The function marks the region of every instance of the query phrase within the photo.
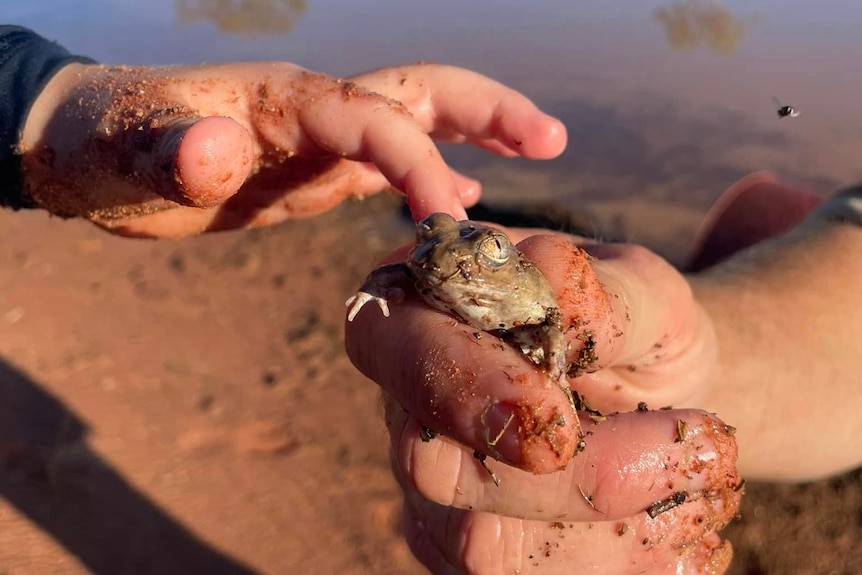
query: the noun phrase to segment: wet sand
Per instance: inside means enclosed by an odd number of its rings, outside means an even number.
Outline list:
[[[348,204],[324,216],[251,232],[231,232],[180,241],[146,241],[117,239],[81,221],[62,221],[39,213],[0,213],[0,464],[0,574],[148,573],[423,573],[398,535],[399,496],[389,470],[386,439],[374,386],[353,369],[343,351],[343,302],[379,257],[410,238],[410,228],[398,222],[398,203],[386,198]],[[748,485],[740,519],[725,532],[737,551],[732,574],[862,573],[862,473],[803,486]],[[683,221],[674,232],[695,226]]]

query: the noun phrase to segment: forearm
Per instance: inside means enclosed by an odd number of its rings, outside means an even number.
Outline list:
[[[29,30],[14,26],[0,26],[0,205],[16,208],[33,207],[28,197],[21,192],[20,157],[16,154],[21,131],[32,104],[43,88],[56,72],[69,63],[91,61],[86,58],[70,55],[64,48],[45,40]]]
[[[835,217],[822,211],[782,237],[759,244],[706,272],[690,278],[695,295],[712,317],[719,340],[720,355],[710,398],[704,407],[715,412],[737,428],[740,451],[739,469],[747,477],[783,480],[801,480],[835,473],[862,464],[862,335],[862,228],[856,223],[834,221]]]

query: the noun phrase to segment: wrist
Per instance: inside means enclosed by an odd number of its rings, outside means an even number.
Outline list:
[[[0,204],[17,209],[33,207],[33,203],[23,189],[20,156],[21,136],[26,119],[35,101],[53,77],[69,63],[88,61],[87,59],[71,55],[61,47],[44,39],[27,29],[14,26],[0,26],[0,102]]]
[[[718,339],[719,359],[705,407],[736,427],[740,450],[739,471],[753,478],[787,480],[810,479],[842,471],[862,463],[862,448],[856,440],[862,430],[856,410],[862,403],[862,387],[857,383],[862,361],[857,347],[862,339],[862,271],[858,254],[862,253],[862,228],[830,222],[821,216],[813,216],[787,234],[762,243],[701,274],[690,277],[693,293],[712,319]]]
[[[69,63],[57,71],[44,87],[33,101],[21,129],[17,149],[20,155],[27,154],[44,142],[44,137],[51,122],[56,119],[61,109],[69,100],[71,94],[101,67],[79,63]]]

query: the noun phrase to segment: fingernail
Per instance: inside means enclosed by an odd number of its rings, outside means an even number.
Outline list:
[[[476,180],[471,179],[459,188],[459,194],[462,205],[467,204],[473,205],[480,194],[481,184]]]
[[[482,418],[482,422],[489,453],[496,459],[509,463],[518,463],[522,458],[519,436],[520,421],[517,415],[517,409],[510,404],[502,403],[497,403],[488,408]]]
[[[165,169],[174,163],[178,146],[186,132],[190,127],[196,123],[197,118],[190,118],[177,121],[166,127],[162,133],[154,132],[158,139],[155,143],[155,157],[164,163],[162,168]]]
[[[466,211],[460,199],[454,203],[452,207],[452,215],[457,221],[463,220],[467,220],[468,218]]]
[[[163,197],[181,204],[188,204],[189,200],[183,195],[182,184],[177,173],[177,154],[180,143],[188,130],[199,118],[182,116],[172,110],[161,110],[142,120],[141,124],[132,132],[129,141],[131,145],[127,151],[133,172],[140,181]]]
[[[740,482],[737,470],[730,462],[735,461],[737,448],[733,434],[734,430],[716,418],[704,415],[702,421],[688,421],[687,429],[684,440],[680,441],[684,449],[679,472],[685,477],[686,489],[691,493],[704,490],[736,489]]]
[[[188,129],[196,122],[197,118],[184,119],[170,125],[159,137],[154,150],[153,158],[155,171],[161,181],[160,193],[165,197],[181,204],[187,204],[188,200],[176,169],[177,152],[180,144]]]

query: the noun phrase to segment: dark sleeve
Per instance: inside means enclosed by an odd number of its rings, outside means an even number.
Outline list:
[[[815,210],[810,217],[816,220],[825,220],[833,222],[856,225],[858,227],[862,227],[862,184],[858,184],[842,190]]]
[[[15,150],[28,113],[33,102],[53,75],[65,65],[72,62],[93,63],[91,59],[72,55],[59,45],[44,39],[28,29],[16,26],[0,25],[0,205],[17,209],[34,207],[33,203],[22,190],[22,180],[19,157]]]

